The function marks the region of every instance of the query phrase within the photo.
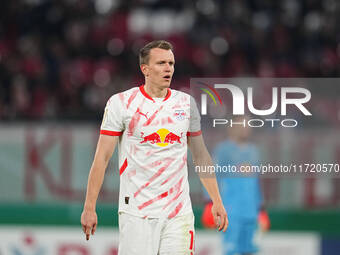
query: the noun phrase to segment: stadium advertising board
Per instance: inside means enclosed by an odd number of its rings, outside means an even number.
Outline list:
[[[54,227],[6,227],[2,226],[0,230],[0,235],[1,239],[0,250],[1,255],[84,255],[116,255],[118,250],[118,231],[107,228],[99,228],[95,235],[87,242],[81,232],[80,228]],[[279,255],[283,254],[296,255],[319,255],[320,239],[318,235],[311,233],[297,233],[280,232],[276,233],[269,233],[259,238],[259,242],[262,249],[260,255],[270,255],[274,254]],[[222,255],[221,235],[215,232],[207,231],[196,231],[195,251],[195,255]]]

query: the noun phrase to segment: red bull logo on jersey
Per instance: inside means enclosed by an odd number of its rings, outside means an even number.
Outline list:
[[[184,110],[175,110],[175,114],[174,114],[176,118],[176,119],[181,121],[185,119],[186,113],[185,114]]]
[[[179,143],[181,144],[182,133],[181,132],[181,136],[179,136],[172,132],[164,128],[163,128],[161,129],[160,129],[155,132],[145,136],[144,132],[141,132],[141,138],[143,139],[140,143],[142,144],[147,142],[153,144],[155,144],[161,147],[164,147],[169,145],[170,144]]]

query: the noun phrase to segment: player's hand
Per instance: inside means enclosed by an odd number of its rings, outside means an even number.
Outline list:
[[[213,203],[213,205],[211,209],[212,214],[214,218],[214,220],[219,231],[223,230],[223,232],[225,232],[227,228],[229,223],[227,214],[222,202],[217,202],[219,203]]]
[[[81,219],[81,223],[83,231],[86,237],[86,240],[89,240],[90,236],[90,234],[94,235],[97,225],[97,215],[95,211],[89,211],[85,210],[82,212]]]

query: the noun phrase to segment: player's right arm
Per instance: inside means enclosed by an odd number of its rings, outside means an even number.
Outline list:
[[[96,204],[99,192],[101,188],[103,182],[106,169],[109,161],[113,153],[119,138],[118,136],[100,135],[99,138],[93,162],[89,173],[87,189],[85,202],[83,211],[81,217],[81,224],[87,240],[89,240],[90,234],[94,235],[97,225]]]

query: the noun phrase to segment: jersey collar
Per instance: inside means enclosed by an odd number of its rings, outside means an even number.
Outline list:
[[[154,102],[156,101],[148,94],[147,93],[144,88],[144,84],[139,87],[139,88],[141,92],[145,97]],[[171,94],[171,89],[169,88],[167,88],[167,94],[163,100],[163,102],[170,98]]]

